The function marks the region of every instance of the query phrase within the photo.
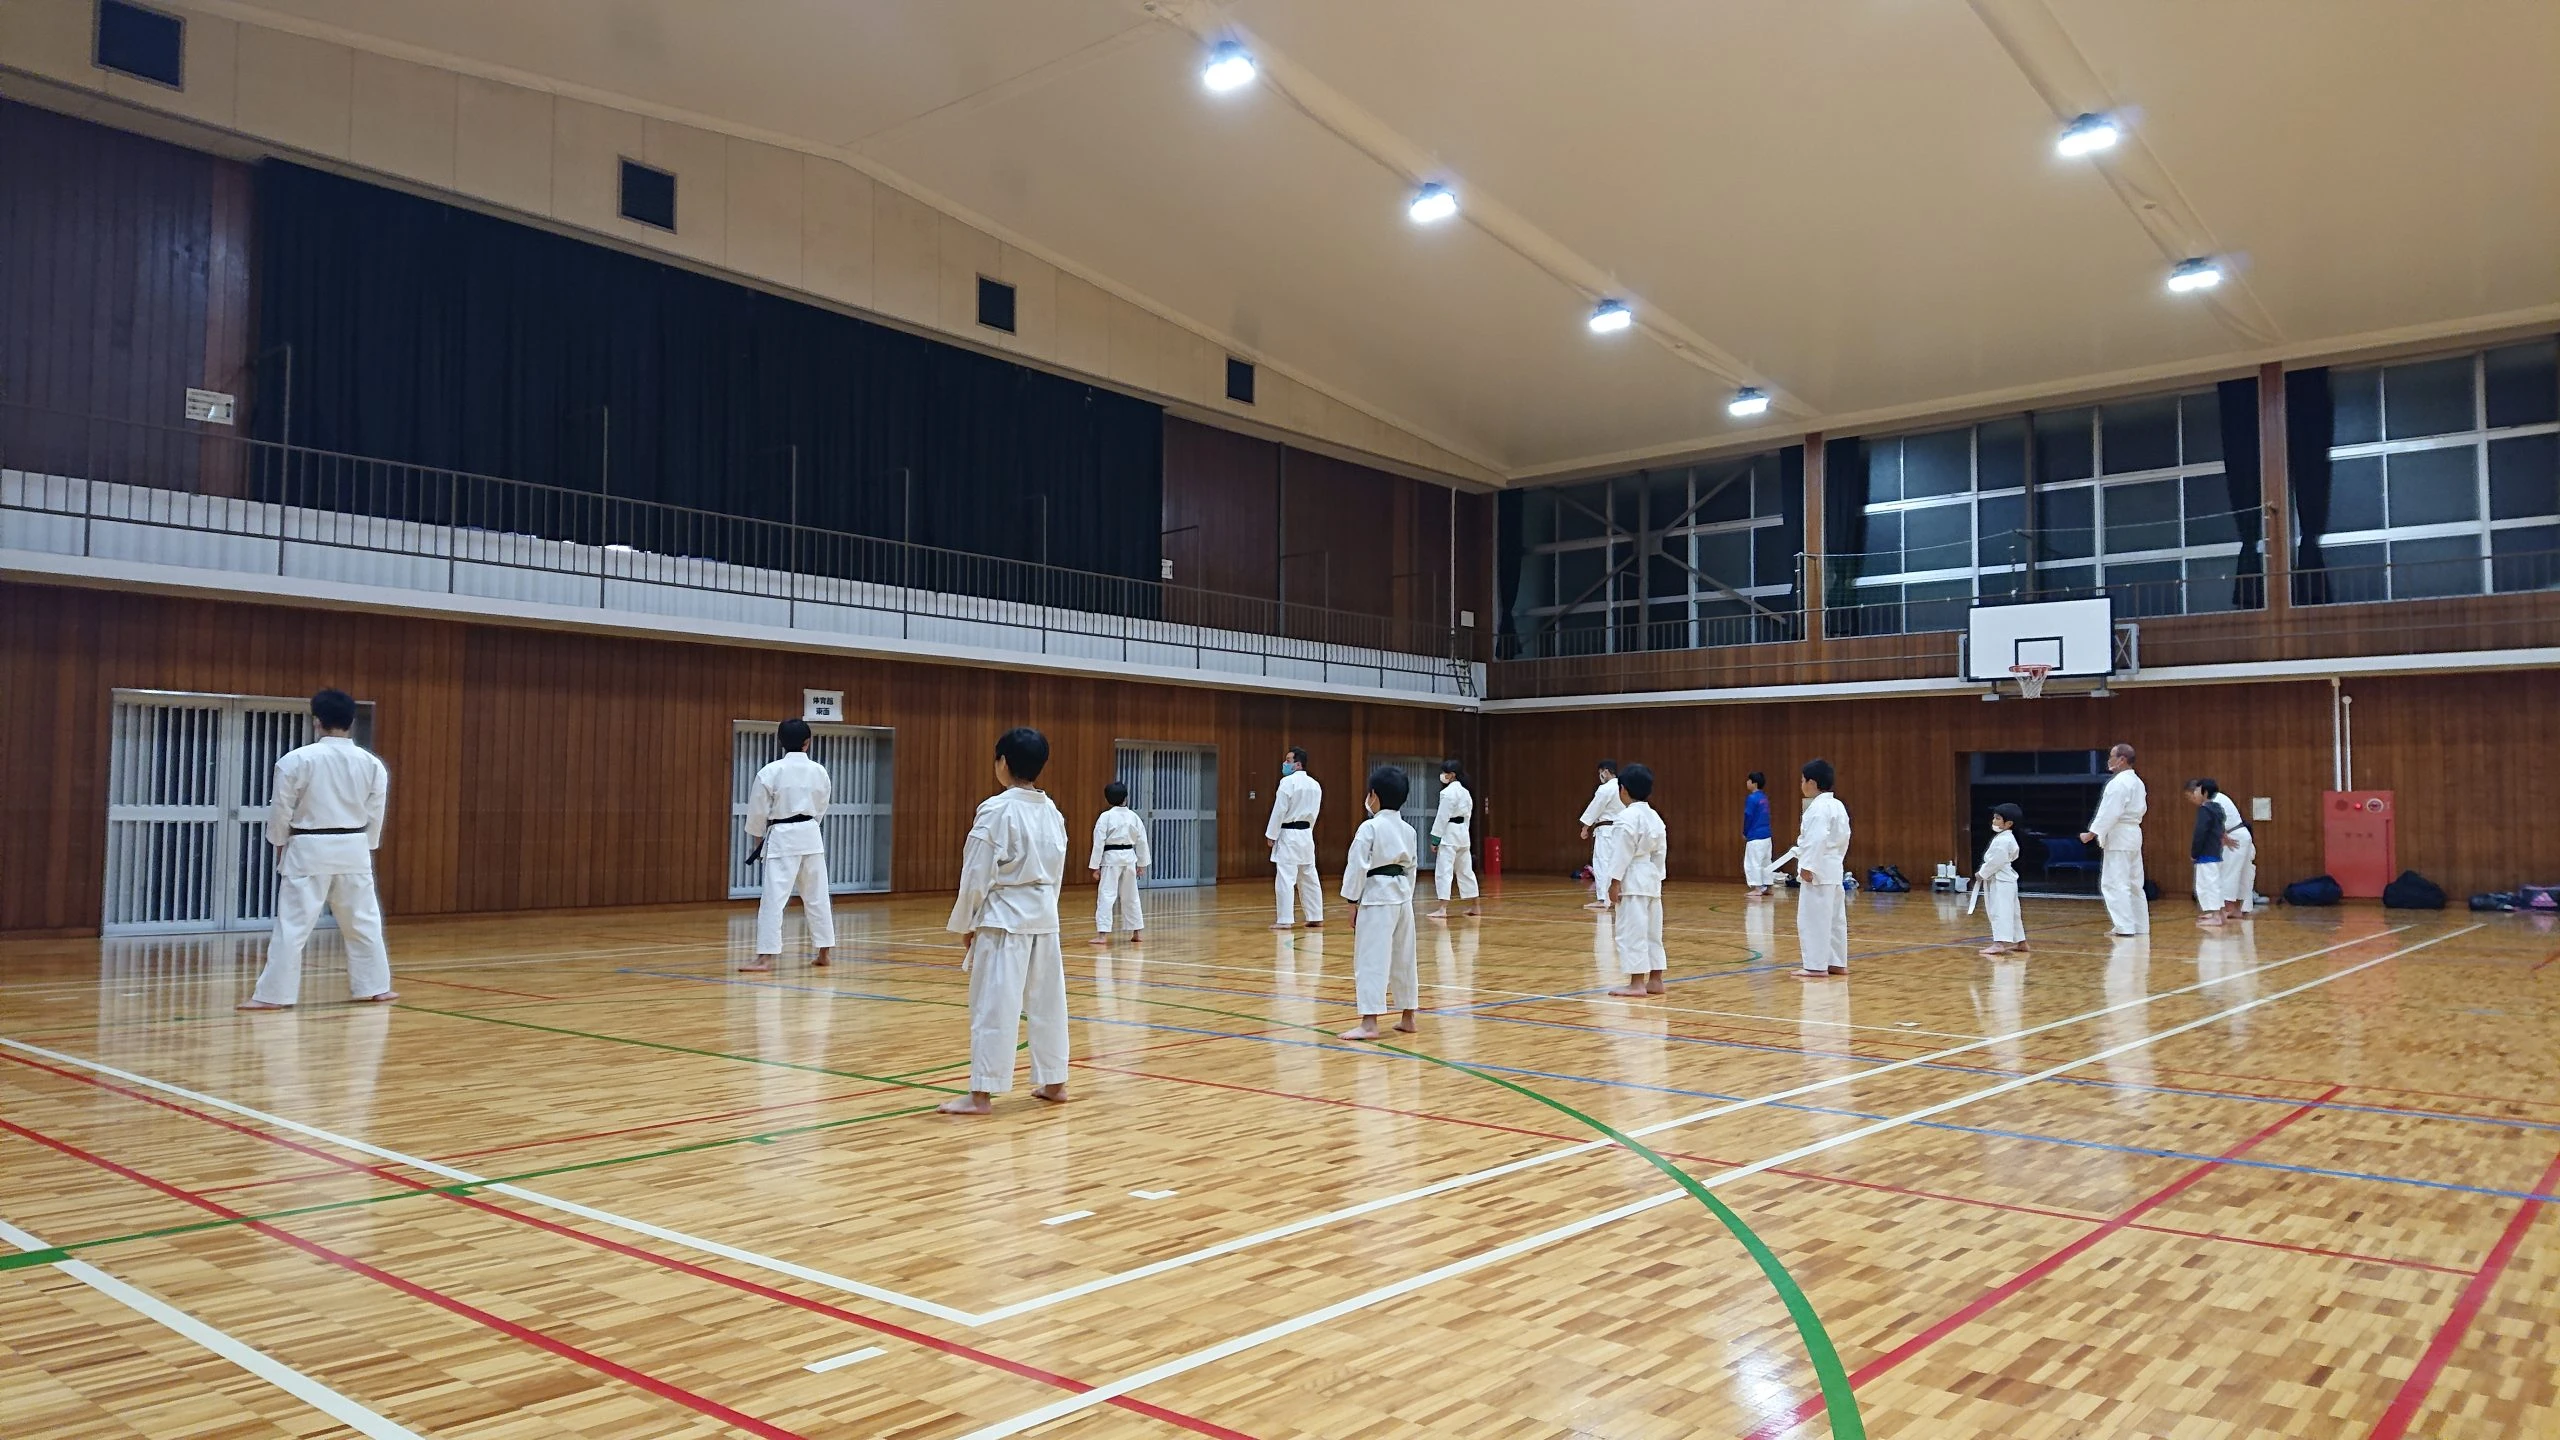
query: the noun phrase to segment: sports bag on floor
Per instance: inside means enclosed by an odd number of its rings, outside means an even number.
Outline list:
[[[2382,901],[2385,908],[2431,910],[2440,910],[2445,907],[2446,895],[2443,888],[2413,870],[2404,870],[2396,879],[2384,887]]]
[[[2339,904],[2343,897],[2342,888],[2334,878],[2324,874],[2291,883],[2284,888],[2283,897],[2287,904],[2298,906],[2333,906]]]

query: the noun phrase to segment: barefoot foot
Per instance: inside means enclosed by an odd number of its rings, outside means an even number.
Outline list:
[[[830,967],[832,958],[830,949],[822,949],[815,954],[812,961],[813,967],[821,968]]]
[[[365,1004],[370,1003],[389,1003],[395,1001],[399,998],[398,991],[385,991],[374,995],[367,996],[351,997],[353,1003]]]
[[[1111,942],[1111,937],[1107,934],[1097,934],[1090,940],[1089,944],[1096,947],[1108,947]]]
[[[1667,987],[1661,979],[1650,979],[1644,987],[1644,993],[1649,996],[1660,996],[1667,993]]]
[[[1400,1020],[1393,1028],[1400,1033],[1411,1034],[1418,1033],[1418,1025],[1414,1019],[1406,1018]]]
[[[288,1010],[294,1008],[292,1004],[264,1002],[253,999],[235,1006],[238,1011],[273,1011]]]
[[[974,1092],[967,1095],[953,1098],[938,1107],[938,1113],[956,1115],[987,1115],[992,1111],[991,1095],[981,1092]]]
[[[1372,1024],[1364,1023],[1337,1033],[1337,1038],[1348,1040],[1371,1041],[1380,1039],[1380,1033]]]
[[[760,957],[753,962],[741,965],[739,968],[742,973],[770,973],[774,967],[768,958]]]
[[[1132,931],[1129,937],[1129,941],[1133,946],[1143,944],[1143,932]]]
[[[1649,992],[1640,982],[1627,985],[1610,989],[1606,992],[1609,996],[1624,998],[1644,998]]]
[[[1035,1099],[1052,1104],[1063,1104],[1068,1103],[1067,1089],[1064,1083],[1035,1087],[1031,1093]]]

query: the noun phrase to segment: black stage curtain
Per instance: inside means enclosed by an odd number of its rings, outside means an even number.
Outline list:
[[[1804,495],[1805,446],[1799,444],[1785,447],[1780,452],[1780,487],[1782,526],[1782,548],[1789,554],[1800,554],[1803,549],[1805,508]],[[1803,588],[1803,571],[1800,564],[1794,576],[1791,608],[1798,616],[1805,612],[1807,601]],[[1758,583],[1768,583],[1766,578],[1755,576]]]
[[[1497,638],[1516,635],[1519,627],[1515,618],[1523,557],[1526,542],[1523,527],[1523,493],[1517,489],[1506,489],[1496,495],[1497,542],[1496,546],[1498,610],[1495,616]]]
[[[1159,406],[646,259],[278,161],[260,167],[256,276],[263,347],[291,346],[296,445],[780,522],[895,540],[908,532],[919,545],[1027,561],[1051,564],[1153,583],[1158,578],[1163,422]],[[496,508],[433,500],[422,477],[407,498],[385,497],[379,471],[296,460],[286,481],[304,501],[424,519],[446,518],[573,539],[612,540],[750,563],[770,563],[771,532],[719,539],[723,527],[576,503],[534,516],[515,498]],[[802,568],[884,579],[851,548],[812,538]],[[959,560],[930,583],[977,593],[1006,593]],[[283,418],[270,385],[253,420],[262,438],[276,438]],[[366,473],[367,495],[313,473]]]
[[[1858,604],[1855,583],[1863,568],[1866,537],[1866,511],[1869,483],[1866,449],[1863,439],[1851,438],[1826,441],[1823,471],[1825,484],[1822,567],[1826,610],[1852,609]],[[1855,633],[1857,619],[1845,616],[1827,623],[1829,634],[1837,636]]]
[[[2236,609],[2256,609],[2264,606],[2263,497],[2257,380],[2251,378],[2219,382],[2217,392],[2220,437],[2228,499],[2241,548],[2237,558],[2232,603]]]
[[[2328,526],[2331,502],[2330,450],[2333,428],[2333,402],[2327,367],[2287,372],[2284,378],[2287,464],[2293,503],[2291,517],[2295,540],[2292,600],[2297,604],[2326,603],[2329,586],[2320,541]]]

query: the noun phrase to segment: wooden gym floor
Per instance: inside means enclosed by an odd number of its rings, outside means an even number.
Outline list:
[[[301,1011],[237,1016],[263,945],[257,937],[0,945],[0,1216],[18,1253],[0,1263],[0,1410],[8,1436],[992,1437],[1010,1434],[1284,1436],[2512,1437],[2560,1433],[2560,935],[2521,916],[2279,911],[2218,937],[2164,899],[2150,940],[2110,945],[2093,903],[2029,902],[2032,961],[1979,959],[1982,923],[1928,894],[1854,900],[1849,981],[1795,981],[1791,902],[1747,904],[1731,886],[1672,886],[1668,998],[1612,1001],[1604,928],[1558,883],[1512,883],[1477,921],[1422,925],[1423,1030],[1400,1047],[1347,1044],[1350,934],[1271,935],[1265,883],[1150,894],[1145,949],[1085,947],[1091,890],[1067,894],[1075,1104],[1052,1110],[1017,1090],[983,1121],[928,1113],[964,1070],[964,984],[936,896],[841,905],[842,964],[743,977],[748,913],[729,907],[395,924],[398,1008],[347,1006],[333,939],[317,943]]]

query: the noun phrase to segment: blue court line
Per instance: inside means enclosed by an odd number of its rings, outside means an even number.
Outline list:
[[[1912,1127],[2092,1150],[2436,1190],[2560,1204],[2559,1195],[2359,1171],[2299,1165],[2062,1137],[2030,1132],[1917,1120]],[[1070,1019],[1089,1024],[1208,1036],[1366,1056],[1426,1062],[1429,1058],[1357,1045],[1225,1031],[1157,1022],[1071,1015]],[[1751,1097],[1499,1065],[1471,1059],[1466,1064],[1489,1072],[1734,1103]],[[744,988],[781,988],[842,998],[887,998],[822,987],[790,985],[777,982],[627,970],[621,973],[657,973]],[[1893,1118],[1881,1113],[1773,1101],[1768,1108],[1869,1121]]]

